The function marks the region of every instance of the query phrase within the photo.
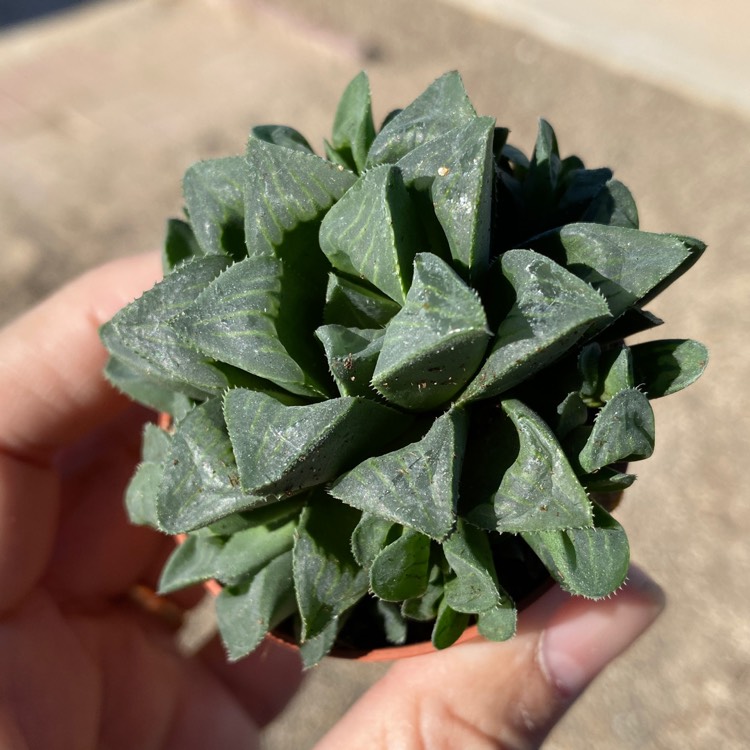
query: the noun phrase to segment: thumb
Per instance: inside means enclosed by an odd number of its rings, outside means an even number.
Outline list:
[[[537,747],[559,719],[599,672],[638,638],[658,616],[665,604],[662,590],[638,568],[631,568],[627,585],[611,598],[596,602],[570,596],[555,588],[522,613],[516,638],[504,643],[494,643],[478,638],[443,651],[398,662],[342,719],[317,746],[317,750],[409,748],[524,749]]]

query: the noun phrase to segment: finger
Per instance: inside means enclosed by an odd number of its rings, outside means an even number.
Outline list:
[[[437,747],[535,749],[573,701],[608,663],[618,656],[646,630],[664,607],[663,592],[638,569],[632,569],[629,583],[614,597],[598,602],[561,596],[559,590],[551,591],[524,613],[518,635],[504,644],[492,643],[479,639],[437,653],[406,660],[393,667],[318,745],[316,750],[408,748]]]
[[[108,356],[98,337],[98,328],[119,309],[153,284],[161,274],[157,254],[147,254],[114,261],[80,277],[0,332],[0,351],[4,352],[0,366],[0,391],[13,394],[0,411],[0,449],[11,454],[40,461],[46,461],[53,452],[125,408],[126,400],[107,384],[100,374]]]

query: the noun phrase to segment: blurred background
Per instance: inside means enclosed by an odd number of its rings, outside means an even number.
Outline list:
[[[249,127],[262,123],[294,124],[318,148],[329,131],[336,102],[348,81],[363,67],[370,74],[376,119],[411,100],[444,71],[459,68],[476,109],[512,129],[510,142],[530,152],[540,115],[554,124],[563,156],[576,153],[591,167],[610,166],[636,195],[643,229],[695,235],[710,245],[701,262],[649,308],[667,321],[658,337],[695,337],[708,345],[712,359],[703,379],[686,391],[655,403],[659,438],[654,458],[638,466],[639,478],[617,514],[630,535],[634,558],[668,590],[669,609],[653,630],[589,689],[545,744],[548,749],[664,750],[745,749],[750,735],[750,520],[744,471],[750,455],[749,416],[750,249],[747,238],[750,213],[750,7],[732,0],[632,0],[622,4],[589,0],[395,0],[103,0],[0,0],[0,322],[5,322],[69,278],[107,259],[160,246],[165,219],[181,211],[180,181],[185,168],[195,160],[242,152]],[[384,668],[329,660],[310,674],[304,691],[265,735],[266,750],[307,749]]]

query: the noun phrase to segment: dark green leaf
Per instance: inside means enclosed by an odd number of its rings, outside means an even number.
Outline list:
[[[333,497],[362,510],[410,527],[438,540],[445,538],[454,526],[458,484],[466,440],[467,418],[462,411],[454,409],[436,419],[428,433],[419,441],[392,452],[368,459],[333,483],[329,491]]]
[[[628,188],[617,180],[611,179],[607,183],[590,204],[582,216],[580,221],[639,229],[639,218],[636,204]]]
[[[447,238],[455,268],[466,281],[480,279],[487,269],[490,253],[490,231],[493,169],[492,148],[495,127],[493,118],[473,118],[465,125],[427,142],[409,153],[397,165],[402,172],[405,185],[423,189],[428,187],[434,210]]]
[[[370,569],[370,587],[374,594],[383,600],[397,602],[421,596],[427,590],[430,561],[430,538],[410,529],[405,529],[400,537],[386,546],[376,557]]]
[[[263,125],[252,128],[251,132],[251,136],[262,141],[275,145],[280,146],[310,154],[314,153],[313,149],[303,135],[293,128],[288,126],[276,125]]]
[[[369,149],[375,137],[375,129],[372,115],[370,90],[368,78],[364,72],[360,72],[348,85],[339,103],[334,120],[331,146],[343,159],[350,169],[359,173],[364,171]]]
[[[414,264],[414,281],[407,295],[404,307],[392,320],[387,328],[373,377],[373,386],[390,401],[406,408],[424,410],[432,409],[450,400],[474,374],[480,363],[490,337],[483,308],[478,297],[445,262],[430,254],[418,254]]]
[[[555,360],[583,336],[592,323],[610,319],[607,304],[597,292],[564,268],[530,250],[512,250],[503,254],[501,262],[502,271],[515,295],[515,302],[500,326],[488,357],[480,372],[468,386],[460,401],[466,401],[495,396],[526,379],[535,372]]]
[[[197,584],[215,577],[218,559],[224,544],[223,540],[212,535],[200,534],[189,534],[174,550],[167,561],[162,571],[158,586],[159,594],[164,595]]]
[[[573,594],[595,599],[604,597],[616,591],[625,580],[629,564],[629,547],[626,535],[620,524],[600,507],[594,505],[594,528],[563,531],[524,532],[523,537],[563,589]]]
[[[330,621],[326,627],[316,636],[307,640],[299,645],[300,655],[302,659],[303,669],[306,670],[316,666],[323,658],[329,654],[334,645],[340,629],[341,624],[338,618]]]
[[[376,604],[377,612],[381,618],[382,626],[388,642],[394,645],[402,645],[406,642],[407,634],[407,624],[398,606],[392,603],[378,600]]]
[[[557,408],[559,419],[555,431],[557,438],[561,439],[568,435],[572,430],[586,423],[588,416],[588,410],[585,404],[577,392],[570,392]]]
[[[582,386],[580,392],[580,396],[587,405],[592,407],[601,406],[619,392],[631,388],[635,385],[632,359],[630,349],[624,346],[602,351],[598,344],[593,343],[583,348],[579,360],[579,368],[582,378]]]
[[[407,600],[402,603],[401,612],[408,619],[419,621],[433,621],[437,615],[439,604],[444,594],[443,573],[439,565],[435,564],[430,569],[427,588],[421,597]]]
[[[330,370],[342,396],[358,396],[370,398],[377,397],[377,393],[370,384],[381,349],[385,329],[370,329],[348,328],[338,325],[326,325],[317,329],[316,336],[323,345]]]
[[[443,551],[454,575],[445,585],[445,601],[455,611],[466,613],[481,613],[502,605],[513,607],[512,603],[506,593],[499,587],[488,536],[485,532],[470,525],[459,519],[457,527],[443,544]]]
[[[137,525],[146,525],[158,528],[156,505],[159,490],[164,474],[164,464],[170,448],[170,436],[154,424],[145,424],[143,439],[143,462],[139,465],[128,486],[125,496],[125,504],[130,522]]]
[[[346,192],[356,179],[354,174],[313,154],[264,141],[252,136],[248,142],[246,159],[250,175],[245,196],[245,233],[248,252],[251,256],[273,254],[275,248],[283,243],[285,234],[301,223],[318,220],[328,208]]]
[[[677,392],[696,381],[704,371],[708,361],[708,352],[705,346],[695,340],[661,340],[636,345],[631,348],[633,360],[634,382],[643,388],[650,400]]]
[[[345,274],[364,279],[398,303],[402,303],[411,282],[412,263],[419,245],[421,229],[413,203],[403,183],[400,171],[396,167],[384,166],[367,171],[325,216],[320,228],[320,246],[334,267]]]
[[[292,552],[287,552],[271,561],[268,565],[237,589],[224,589],[215,601],[218,626],[230,660],[235,661],[245,656],[259,646],[266,634],[295,611],[295,604],[292,573]]]
[[[477,621],[478,631],[485,638],[491,641],[504,641],[510,639],[515,635],[517,623],[517,611],[512,602],[508,599],[497,605],[491,609],[479,614]]]
[[[602,493],[619,492],[629,487],[634,483],[636,476],[632,474],[624,473],[613,468],[603,467],[593,474],[580,477],[581,482],[589,493]]]
[[[220,399],[212,399],[194,408],[177,426],[171,441],[171,450],[165,462],[164,478],[160,487],[157,503],[158,526],[168,533],[179,533],[199,528],[234,512],[266,504],[267,498],[246,494],[240,487],[239,476],[222,415]]]
[[[298,534],[294,546],[294,578],[298,606],[302,619],[302,631],[301,638],[303,642],[314,638],[335,622],[348,609],[366,594],[368,586],[368,574],[357,565],[349,547],[349,541],[359,518],[359,513],[322,495],[305,508],[300,519]]]
[[[395,163],[413,149],[423,143],[467,122],[476,117],[476,113],[468,98],[459,74],[454,71],[445,74],[432,83],[417,99],[390,119],[383,127],[373,143],[368,156],[368,167],[388,163]]]
[[[244,159],[239,156],[196,162],[184,173],[183,190],[188,215],[198,243],[204,253],[211,255],[225,255],[237,260],[245,256],[244,239],[245,190],[250,180],[250,171]]]
[[[214,256],[195,259],[183,264],[139,298],[118,312],[100,331],[101,338],[112,355],[131,372],[164,389],[175,389],[192,398],[203,399],[210,394],[220,393],[227,385],[227,379],[202,355],[180,340],[169,321],[184,310],[195,298],[228,264],[227,258]]]
[[[372,328],[385,326],[400,309],[400,305],[388,297],[373,290],[340,277],[333,273],[329,276],[324,313],[324,319],[325,323],[357,328]]]
[[[453,644],[462,635],[468,624],[469,620],[469,614],[456,612],[443,599],[439,607],[432,633],[432,644],[438,650],[446,648]]]
[[[392,540],[393,532],[397,528],[393,522],[370,513],[363,513],[352,535],[351,542],[351,549],[354,557],[359,565],[364,568],[369,569],[375,559],[384,547]]]
[[[637,389],[622,390],[607,403],[597,416],[592,432],[579,456],[580,463],[585,472],[591,473],[614,462],[636,460],[646,458],[652,454],[654,447],[654,418],[653,411],[646,396]]]
[[[318,397],[325,394],[325,387],[304,370],[291,356],[279,337],[277,325],[280,314],[280,299],[282,288],[282,262],[274,257],[249,257],[234,264],[204,289],[171,325],[181,338],[207,355],[244,370],[258,377],[266,379],[297,395]]]
[[[243,389],[231,389],[225,396],[224,412],[243,487],[249,492],[264,494],[288,494],[327,482],[392,440],[408,425],[408,418],[388,407],[367,399],[344,397],[302,406],[285,406],[273,398],[262,393]]]
[[[187,222],[177,219],[169,219],[167,223],[167,230],[162,255],[163,272],[167,274],[182,262],[204,255],[199,245],[191,227]]]
[[[535,210],[545,214],[552,211],[556,202],[556,197],[561,170],[561,162],[556,137],[553,129],[548,122],[540,118],[538,125],[538,133],[534,152],[523,185],[524,192],[529,205],[533,206]]]

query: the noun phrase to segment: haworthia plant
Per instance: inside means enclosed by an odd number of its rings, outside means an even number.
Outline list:
[[[643,307],[687,270],[706,248],[685,235],[642,232],[633,196],[608,168],[587,169],[576,156],[562,156],[553,126],[542,120],[530,156],[507,143],[508,130],[475,112],[457,72],[443,76],[377,131],[368,80],[363,72],[345,89],[321,157],[295,128],[273,125],[252,128],[245,155],[199,162],[183,179],[187,220],[169,221],[163,257],[166,278],[104,325],[101,336],[111,355],[105,374],[119,390],[170,417],[168,430],[149,425],[144,432],[143,458],[125,495],[130,520],[182,538],[161,576],[163,593],[208,580],[218,581],[217,616],[230,659],[252,652],[271,629],[297,641],[306,667],[332,651],[351,652],[428,637],[436,648],[448,647],[473,623],[486,639],[503,640],[514,634],[518,609],[553,580],[573,595],[598,598],[615,592],[626,577],[630,553],[624,529],[610,514],[621,491],[635,480],[625,465],[652,455],[655,437],[651,400],[677,392],[699,378],[707,363],[706,347],[689,339],[649,340],[630,346],[627,336],[651,331],[662,322]]]

